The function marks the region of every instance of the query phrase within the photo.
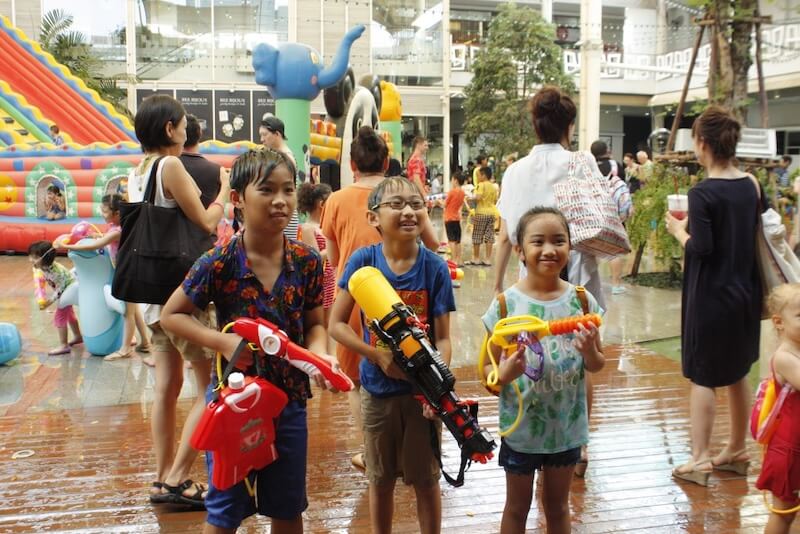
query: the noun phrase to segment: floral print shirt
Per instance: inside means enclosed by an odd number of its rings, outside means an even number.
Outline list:
[[[53,262],[51,266],[41,269],[41,272],[45,280],[56,293],[56,298],[60,297],[66,288],[77,280],[73,272],[57,262]]]
[[[243,233],[235,235],[226,245],[217,247],[207,252],[197,260],[187,275],[182,285],[183,290],[197,308],[205,309],[211,301],[215,303],[218,324],[220,328],[240,317],[261,318],[268,320],[284,331],[293,342],[304,346],[304,313],[323,304],[323,263],[318,253],[301,242],[284,237],[284,257],[282,269],[271,290],[265,289],[251,268],[244,245]],[[302,402],[311,397],[308,375],[289,364],[287,360],[273,356],[267,356],[262,375],[287,393],[290,401],[296,400]],[[255,375],[255,367],[246,372]]]

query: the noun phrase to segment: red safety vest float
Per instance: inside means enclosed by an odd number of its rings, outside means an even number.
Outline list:
[[[218,400],[210,402],[189,442],[194,449],[210,451],[213,459],[212,483],[218,490],[225,490],[244,480],[250,471],[262,469],[277,459],[277,451],[274,445],[275,437],[274,420],[288,403],[287,394],[264,379],[257,377],[244,377],[238,373],[232,373],[229,379],[230,386],[223,389]]]

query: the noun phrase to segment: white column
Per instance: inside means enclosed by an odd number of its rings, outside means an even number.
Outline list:
[[[542,18],[549,23],[553,23],[553,5],[552,0],[542,0],[541,13]]]
[[[443,191],[449,191],[450,182],[451,146],[450,148],[451,136],[450,97],[450,53],[451,35],[449,30],[450,24],[450,0],[443,0],[442,5],[443,10],[442,15],[442,36],[443,58],[442,63],[443,73],[442,79],[443,91],[442,99],[443,115],[442,141],[443,175]]]
[[[656,5],[656,53],[660,55],[667,53],[667,34],[668,30],[667,25],[667,9],[665,0],[657,0]]]
[[[600,75],[602,44],[602,11],[601,0],[581,0],[580,24],[581,28],[581,63],[579,97],[579,149],[588,150],[592,142],[599,137],[600,101]]]
[[[136,44],[135,20],[137,0],[126,0],[126,26],[125,30],[126,44],[127,104],[128,109],[135,113],[137,104],[136,97],[136,89],[137,87],[135,82],[137,71]]]
[[[298,18],[298,12],[297,1],[292,0],[288,2],[288,42],[293,43],[297,42],[298,26],[299,23]]]

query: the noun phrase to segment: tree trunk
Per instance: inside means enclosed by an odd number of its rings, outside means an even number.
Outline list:
[[[707,17],[712,20],[710,41],[711,53],[708,81],[708,97],[710,103],[720,105],[730,110],[741,123],[745,124],[748,102],[748,72],[752,62],[750,51],[752,38],[753,18],[757,11],[758,0],[707,0]]]
[[[640,245],[637,250],[631,270],[630,275],[633,278],[637,277],[639,273],[640,265],[642,260],[644,249],[645,251],[646,242]]]
[[[753,61],[751,54],[753,19],[757,12],[758,0],[737,0],[735,18],[732,27],[731,45],[730,49],[731,57],[731,70],[733,78],[732,105],[732,111],[741,124],[746,124],[747,110],[749,104],[748,89],[748,73]]]

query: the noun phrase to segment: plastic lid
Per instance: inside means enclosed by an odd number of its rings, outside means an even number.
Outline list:
[[[244,388],[245,382],[245,378],[243,374],[238,372],[234,372],[229,375],[228,380],[228,385],[231,389],[235,390],[239,390]]]

